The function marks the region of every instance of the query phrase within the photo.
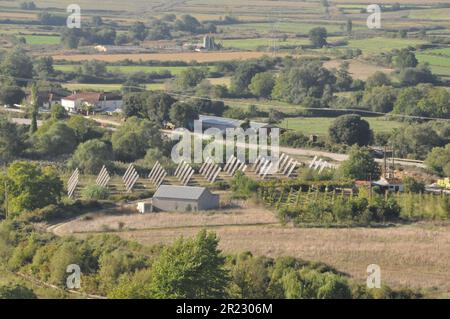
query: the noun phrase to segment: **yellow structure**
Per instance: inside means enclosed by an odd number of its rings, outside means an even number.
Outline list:
[[[437,185],[440,187],[447,189],[449,189],[450,191],[450,178],[444,178],[446,179],[439,180],[437,181]]]

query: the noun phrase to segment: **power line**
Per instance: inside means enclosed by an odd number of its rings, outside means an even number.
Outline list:
[[[370,115],[386,116],[419,120],[426,120],[443,121],[450,122],[450,119],[442,118],[419,116],[410,115],[402,114],[390,113],[371,111],[362,109],[342,108],[337,109],[333,108],[319,108],[298,106],[298,110],[315,111],[321,111],[344,112],[362,113]],[[239,101],[228,99],[221,99],[192,95],[171,91],[164,91],[166,94],[177,97],[194,99],[215,102],[221,102],[227,104],[239,104],[249,106],[257,106],[265,108],[272,108],[276,109],[279,108],[279,105],[264,104]],[[5,75],[0,75],[0,77],[11,78],[20,81],[32,83],[38,81],[34,79],[21,78]],[[126,85],[122,85],[123,88],[136,89],[140,90],[143,92],[152,92],[152,90],[149,90],[140,86]],[[52,82],[52,80],[47,79],[47,81]],[[57,82],[54,79],[53,82]]]

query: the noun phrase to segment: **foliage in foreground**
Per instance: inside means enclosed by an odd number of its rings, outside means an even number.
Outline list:
[[[174,244],[164,247],[145,247],[133,242],[123,240],[116,236],[108,235],[91,236],[83,240],[71,238],[58,238],[51,234],[38,232],[30,225],[11,220],[0,223],[0,262],[8,267],[10,271],[23,273],[42,281],[64,288],[67,274],[66,267],[70,264],[78,264],[82,271],[82,292],[107,296],[111,298],[395,298],[400,296],[405,298],[420,297],[419,294],[407,291],[400,294],[389,289],[381,291],[370,290],[361,285],[354,284],[343,274],[324,264],[307,262],[297,258],[287,257],[275,258],[255,257],[248,253],[228,257],[222,254],[218,247],[219,242],[215,234],[202,231],[193,239],[178,239]],[[7,298],[16,296],[9,291],[4,294]]]

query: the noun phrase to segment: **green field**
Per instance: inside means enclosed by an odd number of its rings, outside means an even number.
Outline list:
[[[394,49],[399,49],[404,48],[410,46],[414,46],[427,43],[426,41],[415,39],[388,38],[387,38],[375,37],[374,38],[351,40],[349,42],[348,47],[353,48],[357,48],[361,49],[365,53],[378,53],[383,52],[390,51]]]
[[[311,135],[312,134],[324,136],[328,134],[328,129],[331,124],[336,118],[320,117],[306,117],[304,118],[290,118],[286,119],[281,123],[281,127],[294,130],[299,131],[307,135]],[[404,124],[400,122],[395,121],[386,119],[381,117],[376,118],[372,117],[364,117],[364,119],[368,121],[371,127],[376,133],[387,132],[391,132],[393,129],[402,127]]]
[[[264,46],[268,46],[272,47],[274,46],[278,47],[287,46],[293,46],[310,45],[310,40],[307,38],[289,38],[284,41],[280,39],[262,38],[256,38],[254,39],[239,39],[223,40],[222,42],[225,48],[234,48],[244,50],[255,50],[259,47]],[[341,37],[330,37],[326,40],[330,43],[344,39]]]
[[[232,30],[252,30],[262,32],[270,32],[274,31],[281,32],[301,34],[307,34],[312,29],[316,27],[325,27],[328,32],[338,32],[342,31],[341,27],[343,24],[336,23],[334,24],[322,24],[314,23],[292,22],[281,22],[279,23],[253,23],[241,24],[226,28]]]
[[[160,73],[164,71],[170,71],[171,75],[176,75],[187,69],[189,67],[181,66],[166,67],[164,66],[107,66],[107,72],[130,74],[139,72],[154,73]],[[57,70],[64,72],[76,72],[79,66],[79,65],[75,64],[70,65],[56,65],[53,67]],[[209,68],[212,69],[212,67]]]
[[[104,92],[113,91],[120,91],[123,85],[119,84],[94,84],[74,83],[67,83],[62,85],[69,90],[76,90],[99,91],[106,91]],[[160,90],[164,89],[164,84],[162,83],[154,83],[150,84],[146,84],[145,87],[148,90]]]
[[[439,9],[430,9],[416,10],[412,10],[410,11],[409,18],[416,19],[437,20],[445,20],[450,21],[450,8],[441,8]]]
[[[18,35],[18,37],[21,37],[25,38],[27,44],[30,45],[56,45],[60,44],[60,37],[58,36],[44,35]]]
[[[429,63],[432,71],[434,73],[441,76],[450,76],[450,47],[448,48],[432,49],[424,51],[421,53],[415,54],[420,63]]]

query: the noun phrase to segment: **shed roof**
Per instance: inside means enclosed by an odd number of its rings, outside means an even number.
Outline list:
[[[164,198],[177,199],[194,200],[198,200],[202,195],[205,191],[209,191],[204,187],[181,186],[165,185],[161,185],[154,194],[153,198]]]

